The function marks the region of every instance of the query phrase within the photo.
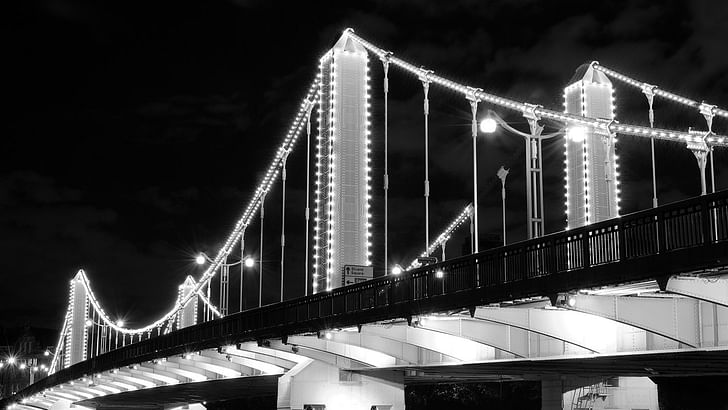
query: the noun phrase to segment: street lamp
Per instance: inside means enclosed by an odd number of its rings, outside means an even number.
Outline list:
[[[524,110],[524,115],[528,120],[531,133],[523,132],[512,127],[494,111],[489,110],[487,117],[480,122],[480,130],[485,133],[493,133],[499,125],[514,134],[524,137],[526,142],[526,180],[528,239],[540,236],[544,233],[543,188],[541,141],[563,135],[566,130],[566,138],[576,141],[582,141],[586,138],[587,128],[582,126],[569,127],[568,129],[561,129],[549,134],[542,134],[543,126],[538,124],[538,119]],[[505,185],[505,176],[502,180],[503,186]]]
[[[496,120],[490,116],[488,116],[480,122],[480,131],[483,133],[492,133],[496,131],[497,125]]]
[[[497,177],[501,180],[502,186],[502,220],[503,228],[502,226],[503,232],[503,245],[506,246],[506,210],[505,203],[506,197],[505,184],[507,176],[509,172],[509,169],[505,169],[502,165],[497,172]]]
[[[391,273],[396,276],[396,275],[400,275],[403,271],[403,269],[399,264],[395,264],[391,270]]]
[[[195,261],[198,265],[202,265],[206,262],[207,258],[203,253],[201,253],[195,258]]]
[[[244,259],[244,263],[245,267],[250,268],[252,268],[254,265],[255,261],[251,257],[247,257]]]

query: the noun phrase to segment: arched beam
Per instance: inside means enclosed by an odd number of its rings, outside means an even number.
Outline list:
[[[203,356],[200,354],[193,354],[182,358],[178,357],[168,358],[168,362],[174,362],[178,363],[182,366],[194,367],[218,375],[213,378],[223,378],[238,377],[242,375],[243,373],[241,366],[227,361],[219,362],[209,357]]]
[[[340,355],[330,352],[324,350],[314,349],[301,345],[297,345],[291,342],[289,337],[289,344],[285,344],[280,340],[267,340],[267,348],[289,353],[296,351],[296,355],[316,361],[320,361],[327,364],[335,366],[342,369],[348,369],[366,367],[371,367],[363,362],[357,362],[349,357]]]
[[[212,373],[192,366],[187,366],[173,361],[171,357],[165,361],[156,363],[144,363],[141,367],[155,368],[187,378],[191,381],[196,382],[208,380],[208,375],[214,377]]]
[[[531,309],[478,307],[473,318],[511,326],[532,332],[565,342],[562,354],[566,354],[569,345],[582,349],[581,353],[600,353],[608,351],[608,345],[604,343],[605,336],[613,340],[615,331],[615,322],[608,320],[594,317],[583,313],[560,309],[549,308],[539,309]]]
[[[472,340],[492,347],[510,354],[518,358],[530,357],[529,338],[528,331],[510,326],[502,324],[480,320],[472,319],[468,317],[446,316],[429,316],[420,318],[418,326],[422,328]]]
[[[700,312],[698,301],[690,298],[670,297],[615,296],[577,294],[568,296],[572,301],[563,305],[569,309],[605,318],[639,328],[677,342],[689,347],[694,348],[701,345],[700,318]]]
[[[366,348],[359,346],[347,344],[333,340],[328,340],[325,338],[319,338],[315,336],[288,336],[288,344],[329,353],[356,361],[374,367],[383,367],[396,365],[396,359],[389,355],[376,350]],[[340,332],[331,332],[335,334]]]
[[[700,277],[680,275],[676,275],[669,278],[665,287],[665,291],[717,304],[728,308],[728,275],[723,275],[704,277]]]
[[[214,358],[220,361],[219,357],[224,358],[220,360],[227,360],[246,370],[243,372],[247,375],[270,374],[283,374],[287,369],[268,362],[256,359],[253,353],[240,350],[230,346],[224,349],[223,354],[219,354],[209,351],[205,351],[201,353],[204,356],[212,356],[213,354],[218,357]]]
[[[451,335],[435,331],[413,327],[402,323],[391,325],[373,325],[367,326],[367,332],[381,337],[399,341],[432,350],[460,361],[468,362],[495,359],[495,349],[482,343]]]
[[[442,353],[409,343],[403,340],[397,340],[390,338],[381,337],[377,329],[370,329],[378,325],[363,325],[359,332],[347,331],[331,332],[333,340],[348,344],[355,345],[384,353],[397,359],[397,364],[425,364],[442,363],[444,358],[451,360],[455,360],[443,355]],[[402,323],[397,326],[404,326],[404,323]]]
[[[154,373],[149,371],[145,368],[141,367],[137,367],[136,369],[123,368],[119,369],[119,373],[127,375],[152,382],[156,384],[169,385],[179,384],[180,382],[179,378],[170,377]]]

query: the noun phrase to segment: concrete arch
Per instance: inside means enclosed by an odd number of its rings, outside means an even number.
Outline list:
[[[333,340],[328,340],[325,338],[319,338],[315,336],[289,336],[287,343],[301,348],[301,347],[342,357],[361,363],[367,366],[377,367],[392,366],[396,364],[396,359],[390,355],[374,350],[355,345],[351,345]]]

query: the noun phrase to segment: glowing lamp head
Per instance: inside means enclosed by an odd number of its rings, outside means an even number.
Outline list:
[[[567,138],[574,142],[583,142],[586,137],[587,131],[585,127],[581,126],[572,126],[567,129]]]
[[[21,363],[19,367],[22,371],[23,370],[28,366],[24,363]]]
[[[120,319],[116,321],[116,326],[121,328],[122,327],[124,326],[124,321]]]
[[[248,257],[244,259],[244,263],[245,267],[250,268],[254,266],[254,261],[252,258]]]
[[[90,319],[86,319],[85,324],[86,327],[91,327],[93,325],[93,321]]]
[[[392,268],[391,273],[394,275],[400,275],[403,271],[403,270],[401,266],[397,264]]]
[[[206,259],[203,254],[199,254],[195,259],[196,264],[201,265],[202,265],[205,263]]]
[[[325,338],[328,340],[329,340],[333,337],[332,336],[331,332],[326,332],[325,334]]]
[[[49,350],[45,350],[44,352],[44,356],[48,356],[50,355],[50,351]]]
[[[16,362],[16,358],[12,356],[10,356],[7,361],[8,361],[9,364],[15,364]]]
[[[484,133],[494,133],[497,127],[497,124],[494,118],[490,117],[487,117],[480,122],[480,131]]]
[[[572,308],[575,307],[576,303],[576,299],[573,295],[569,295],[566,301],[568,306]]]
[[[438,269],[435,273],[436,278],[441,279],[444,277],[444,271],[440,269]]]

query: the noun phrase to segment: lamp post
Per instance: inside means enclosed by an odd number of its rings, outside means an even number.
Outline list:
[[[467,98],[469,101],[471,108],[471,131],[473,151],[473,234],[473,240],[472,253],[478,253],[478,198],[477,175],[477,133],[478,129],[477,118],[477,107],[480,100],[475,96],[477,89],[470,89],[471,94]]]
[[[503,245],[505,246],[507,242],[506,241],[506,196],[505,185],[507,176],[509,172],[509,169],[505,169],[502,165],[497,172],[497,177],[501,180],[502,188],[502,213]]]
[[[529,239],[540,236],[544,234],[543,189],[541,142],[547,139],[565,134],[563,129],[546,135],[542,135],[543,127],[538,124],[538,119],[528,110],[524,110],[524,117],[528,118],[531,133],[522,132],[512,127],[504,120],[494,112],[489,110],[487,117],[480,122],[480,130],[484,133],[493,133],[499,125],[511,132],[525,138],[526,144],[526,182],[528,235]],[[572,127],[571,130],[578,134],[575,138],[585,138],[585,131],[581,128]],[[502,181],[505,186],[505,176]]]

